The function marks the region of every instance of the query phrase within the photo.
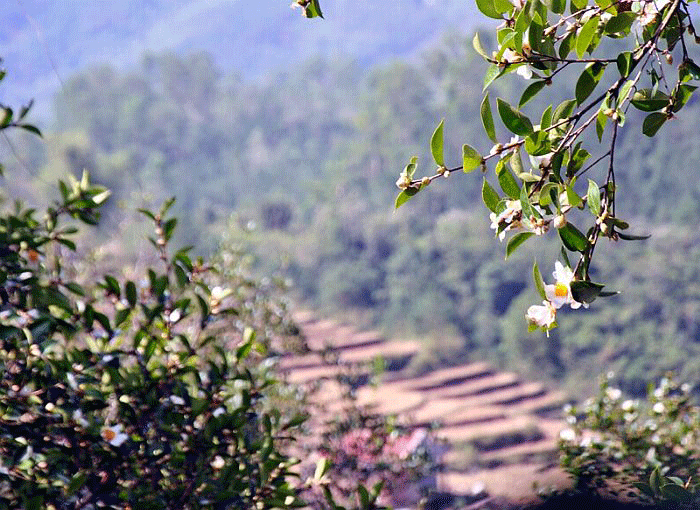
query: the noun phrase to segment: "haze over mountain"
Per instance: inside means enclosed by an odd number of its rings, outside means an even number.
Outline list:
[[[69,75],[89,65],[105,63],[118,67],[130,66],[139,62],[144,52],[174,51],[181,54],[199,50],[209,51],[224,72],[236,71],[248,77],[253,77],[297,63],[318,55],[349,56],[366,65],[391,57],[408,55],[451,28],[467,29],[484,18],[476,15],[475,3],[465,0],[331,0],[323,3],[326,19],[309,21],[301,17],[299,11],[288,8],[288,0],[268,0],[257,2],[240,0],[70,0],[48,2],[44,0],[17,0],[8,2],[0,14],[0,55],[11,72],[0,91],[0,100],[11,105],[34,96],[38,103],[35,115],[47,113],[51,95]]]

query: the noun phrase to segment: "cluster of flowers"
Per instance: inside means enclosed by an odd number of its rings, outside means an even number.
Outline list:
[[[548,335],[550,329],[556,328],[556,313],[558,309],[567,304],[573,309],[577,309],[581,307],[588,308],[588,304],[579,302],[574,299],[571,289],[571,283],[576,280],[572,270],[557,260],[553,274],[555,283],[551,285],[545,285],[545,292],[546,298],[541,305],[534,305],[529,307],[526,314],[526,318],[529,324],[546,330]]]

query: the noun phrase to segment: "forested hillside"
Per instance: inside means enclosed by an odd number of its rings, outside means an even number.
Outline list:
[[[336,0],[326,7],[327,21],[315,24],[312,31],[297,10],[288,9],[289,0],[271,0],[252,4],[243,0],[123,0],[116,2],[105,0],[63,0],[59,2],[46,2],[42,0],[22,0],[6,2],[0,13],[0,54],[13,73],[0,94],[0,101],[10,103],[32,97],[39,99],[35,115],[49,113],[44,107],[62,80],[91,64],[106,63],[119,68],[136,65],[142,52],[174,51],[181,54],[202,50],[209,52],[226,72],[240,72],[249,77],[288,67],[290,62],[299,62],[316,55],[344,55],[366,66],[393,56],[410,54],[448,28],[470,28],[475,20],[476,8],[472,3],[456,0]]]
[[[129,72],[106,64],[70,77],[55,100],[55,123],[61,130],[47,134],[43,147],[15,138],[15,152],[2,155],[25,179],[7,183],[14,195],[29,197],[67,172],[89,169],[95,181],[114,190],[113,210],[157,201],[174,193],[184,232],[181,242],[213,249],[223,233],[225,243],[244,243],[258,254],[261,267],[277,268],[292,278],[299,300],[329,313],[349,313],[397,335],[420,336],[431,347],[419,365],[424,367],[471,358],[486,358],[504,366],[545,375],[582,394],[588,393],[601,370],[616,370],[627,390],[640,394],[650,379],[668,369],[679,370],[683,379],[700,380],[700,243],[695,232],[700,209],[700,184],[695,176],[700,148],[681,133],[691,133],[700,111],[696,100],[682,117],[667,124],[653,143],[637,132],[624,132],[618,146],[619,159],[628,165],[618,178],[620,188],[634,181],[645,184],[620,196],[617,215],[643,226],[652,239],[600,253],[595,270],[620,296],[594,303],[588,311],[568,316],[550,336],[524,333],[524,311],[538,300],[529,278],[534,252],[524,247],[509,265],[501,263],[504,246],[490,236],[488,212],[479,202],[480,178],[455,174],[450,187],[435,182],[433,192],[416,198],[410,207],[393,212],[394,180],[410,155],[419,153],[427,163],[427,142],[437,121],[444,116],[449,127],[446,153],[458,155],[465,140],[488,152],[478,119],[483,69],[466,38],[450,37],[424,51],[420,58],[378,65],[368,70],[356,62],[315,60],[260,81],[223,71],[208,53],[148,55]],[[492,94],[514,98],[528,84],[516,76]],[[533,109],[565,98],[555,84],[531,104]],[[131,225],[114,220],[101,234],[130,233]],[[128,237],[119,244],[122,250],[135,250]],[[553,268],[542,268],[547,281]]]

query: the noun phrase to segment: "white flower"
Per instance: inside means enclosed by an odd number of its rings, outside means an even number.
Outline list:
[[[502,54],[501,61],[502,64],[509,64],[518,63],[524,61],[524,57],[513,50],[507,47]]]
[[[211,296],[214,300],[218,300],[219,301],[225,298],[231,294],[232,292],[230,288],[223,288],[219,286],[215,286],[211,291]]]
[[[527,64],[519,66],[515,73],[527,80],[531,79],[533,75],[533,72],[530,67]]]
[[[225,413],[225,409],[222,407],[217,407],[219,408],[215,409],[213,413],[211,414],[215,417],[217,417],[224,414]]]
[[[522,225],[517,217],[522,211],[522,206],[520,200],[508,200],[506,203],[506,209],[497,215],[493,213],[490,214],[491,225],[490,227],[498,232],[501,224],[505,223],[507,226],[498,234],[499,240],[503,241],[505,237],[505,232],[512,229],[518,228]]]
[[[547,154],[536,156],[531,155],[529,156],[532,166],[538,169],[543,168],[550,167],[551,163],[554,153],[547,153]]]
[[[576,434],[574,430],[570,428],[566,428],[562,430],[561,430],[559,434],[560,439],[564,441],[571,442],[575,441],[576,437]]]
[[[606,394],[609,399],[615,401],[621,398],[622,394],[621,390],[617,388],[607,388],[606,390]]]
[[[169,398],[169,399],[173,404],[178,405],[184,405],[185,403],[184,399],[182,397],[175,395],[171,395]]]
[[[119,447],[128,439],[128,435],[122,432],[122,426],[118,424],[110,427],[107,426],[102,428],[101,432],[101,436],[105,441],[109,442],[112,446]]]
[[[549,330],[555,322],[556,318],[556,310],[550,301],[543,301],[543,305],[534,305],[529,307],[526,314],[526,318],[529,323]]]
[[[215,469],[221,469],[225,466],[225,462],[223,458],[218,455],[211,461],[210,465]]]
[[[89,425],[89,423],[85,418],[81,410],[80,409],[73,411],[72,417],[74,421],[84,428],[87,428]]]
[[[652,407],[653,412],[660,414],[664,412],[664,405],[662,402],[658,402]]]
[[[575,279],[574,275],[571,269],[562,265],[558,260],[555,264],[555,270],[553,274],[555,281],[555,285],[546,285],[545,288],[546,297],[557,310],[567,303],[573,309],[577,309],[583,305],[574,299],[571,290],[571,284]],[[584,308],[588,308],[588,304],[583,303]]]

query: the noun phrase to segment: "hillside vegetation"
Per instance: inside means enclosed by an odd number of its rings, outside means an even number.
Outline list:
[[[350,313],[395,335],[421,336],[430,347],[417,368],[478,358],[552,379],[579,394],[589,393],[600,371],[616,370],[624,389],[639,395],[651,378],[673,368],[686,380],[700,380],[700,243],[694,230],[700,211],[700,184],[695,176],[700,149],[688,136],[699,113],[696,100],[685,115],[664,127],[652,144],[639,133],[623,133],[617,149],[620,160],[628,164],[617,185],[643,181],[642,187],[626,189],[617,205],[620,218],[633,219],[654,236],[647,242],[628,244],[599,257],[596,271],[619,295],[569,317],[549,336],[524,333],[524,311],[538,300],[529,280],[534,252],[523,246],[514,263],[500,264],[504,246],[490,237],[488,212],[479,202],[481,180],[454,175],[459,185],[439,186],[412,201],[412,206],[393,213],[394,180],[410,155],[418,152],[428,162],[427,143],[437,120],[444,117],[449,127],[446,153],[458,154],[464,140],[483,140],[478,114],[483,70],[467,40],[457,36],[447,38],[410,62],[395,61],[367,70],[353,62],[316,60],[258,82],[220,70],[212,56],[202,52],[183,57],[168,53],[145,56],[139,66],[127,72],[105,65],[70,77],[56,99],[55,122],[61,129],[47,135],[45,147],[16,137],[13,174],[27,177],[7,183],[12,196],[30,197],[69,171],[76,173],[88,168],[94,180],[114,190],[113,210],[177,195],[183,233],[181,241],[210,249],[221,243],[246,244],[258,253],[260,266],[279,269],[292,278],[300,300],[327,313]],[[491,94],[514,98],[527,84],[518,78],[502,84]],[[130,232],[130,224],[113,219],[101,235]],[[565,99],[555,84],[546,95],[550,102]],[[119,249],[136,251],[127,234]],[[553,268],[541,268],[547,281]]]

